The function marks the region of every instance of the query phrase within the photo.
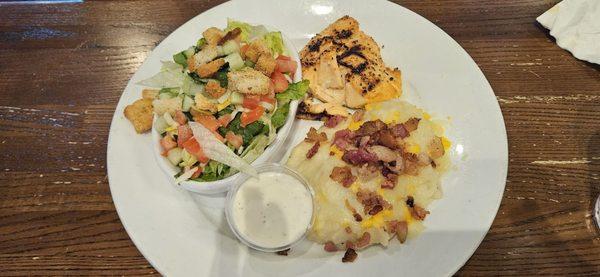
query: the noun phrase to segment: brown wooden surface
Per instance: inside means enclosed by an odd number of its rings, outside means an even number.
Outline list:
[[[180,25],[195,15],[216,5],[221,1],[86,1],[82,4],[36,5],[0,5],[0,275],[99,275],[103,274],[120,275],[157,274],[136,249],[123,229],[111,200],[106,174],[106,146],[110,122],[115,106],[128,80],[157,43]],[[557,275],[578,274],[597,275],[600,271],[600,241],[590,213],[593,201],[600,191],[600,66],[579,61],[557,46],[545,30],[535,23],[535,18],[559,0],[413,0],[397,2],[434,22],[459,42],[480,66],[494,89],[503,112],[508,132],[510,160],[507,186],[500,210],[489,233],[474,255],[460,271],[459,275]]]

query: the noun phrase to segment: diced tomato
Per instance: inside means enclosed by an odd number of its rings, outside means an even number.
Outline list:
[[[205,163],[209,161],[209,158],[205,156],[205,155],[201,147],[194,137],[190,138],[190,139],[183,143],[183,146],[186,151],[192,155],[196,157],[196,159],[202,163]]]
[[[215,131],[221,126],[219,122],[214,116],[210,115],[198,115],[193,119],[197,122],[201,124],[208,129],[214,132]]]
[[[274,105],[276,101],[274,97],[275,96],[264,95],[262,97],[261,95],[260,101],[268,103]]]
[[[271,75],[271,79],[274,85],[274,90],[276,93],[280,93],[285,91],[288,88],[289,84],[287,80],[283,74],[280,72],[276,71]]]
[[[243,144],[243,140],[242,136],[238,135],[237,135],[231,131],[228,131],[226,134],[225,139],[226,137],[227,141],[237,149]]]
[[[244,108],[251,109],[255,109],[258,105],[259,107],[260,97],[261,96],[255,96],[246,95],[244,98],[242,105]]]
[[[199,177],[201,175],[203,171],[203,167],[198,166],[197,170],[194,173],[190,178],[190,179],[194,179]]]
[[[219,124],[223,127],[227,127],[227,126],[233,119],[232,115],[230,114],[225,114],[218,118],[218,120]]]
[[[162,139],[161,139],[160,143],[163,148],[165,152],[177,147],[177,143],[169,136],[166,136]]]
[[[265,110],[263,106],[258,106],[257,108],[252,110],[248,112],[243,112],[241,116],[241,126],[244,127],[258,120],[263,114]]]
[[[187,121],[187,117],[181,110],[177,110],[175,113],[174,117],[173,119],[178,123],[181,125],[184,125]]]
[[[295,74],[297,67],[297,62],[290,59],[291,58],[281,55],[276,59],[276,64],[275,71],[276,71],[284,73],[288,73]]]
[[[184,142],[191,138],[193,135],[193,133],[190,127],[186,124],[187,125],[182,125],[178,126],[177,139],[177,145],[180,147],[182,147]]]

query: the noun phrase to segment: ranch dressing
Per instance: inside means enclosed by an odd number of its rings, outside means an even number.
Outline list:
[[[299,180],[289,175],[278,172],[264,172],[259,174],[259,178],[248,178],[239,188],[233,199],[231,210],[233,221],[241,236],[252,244],[265,248],[275,248],[289,245],[300,239],[306,232],[312,220],[313,204],[310,192]]]

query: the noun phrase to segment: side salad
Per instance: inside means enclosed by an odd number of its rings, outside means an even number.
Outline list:
[[[230,19],[225,30],[214,27],[206,29],[196,44],[174,55],[172,61],[163,62],[161,70],[157,75],[138,83],[153,89],[143,91],[144,98],[152,94],[152,109],[157,118],[154,122],[154,129],[161,134],[162,155],[181,171],[175,175],[177,182],[189,179],[199,181],[213,181],[223,179],[237,172],[235,165],[217,161],[223,160],[207,154],[203,146],[204,141],[215,141],[214,138],[227,147],[225,156],[235,152],[234,160],[239,158],[249,164],[259,157],[274,140],[278,131],[284,124],[289,113],[290,101],[303,98],[308,88],[308,81],[292,82],[298,66],[296,62],[289,57],[280,32],[270,31],[261,25],[255,26]],[[197,134],[206,130],[215,137],[207,140]]]

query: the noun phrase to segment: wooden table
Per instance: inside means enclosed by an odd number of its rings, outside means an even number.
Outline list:
[[[0,4],[0,275],[157,274],[133,245],[123,228],[112,203],[106,173],[106,146],[110,122],[117,102],[127,82],[153,48],[172,31],[192,17],[218,4],[221,1],[87,1],[75,4]],[[600,66],[576,60],[567,52],[557,47],[547,31],[535,23],[535,18],[559,0],[472,0],[432,1],[397,1],[434,22],[460,43],[480,66],[493,87],[504,114],[509,140],[510,161],[507,185],[500,210],[491,229],[480,247],[458,274],[465,275],[599,274],[600,270],[600,241],[590,213],[593,202],[600,191]]]

